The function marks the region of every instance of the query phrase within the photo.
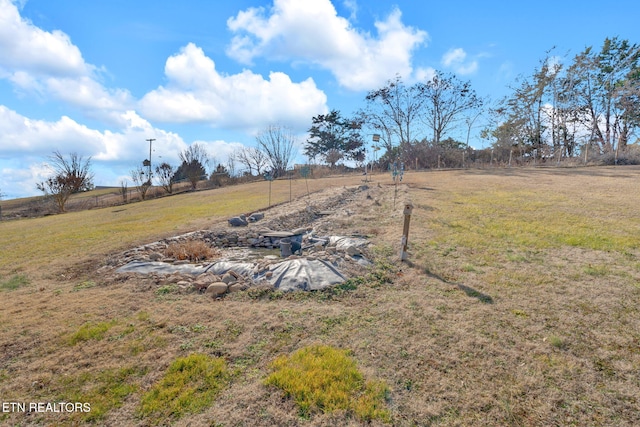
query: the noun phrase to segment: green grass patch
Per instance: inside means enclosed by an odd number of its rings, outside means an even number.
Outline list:
[[[6,280],[0,281],[0,290],[6,291],[10,291],[15,290],[21,287],[27,286],[30,282],[26,276],[21,274],[17,274]]]
[[[603,277],[608,275],[612,272],[611,271],[609,267],[605,265],[592,265],[590,264],[583,269],[583,270],[585,274],[596,277]]]
[[[163,296],[178,293],[180,289],[177,285],[173,284],[168,284],[170,285],[165,285],[161,286],[156,289],[155,294],[159,296]]]
[[[562,350],[563,350],[567,348],[567,344],[566,340],[562,338],[555,335],[553,335],[549,337],[549,342],[551,346],[557,349]]]
[[[363,421],[379,420],[390,423],[390,413],[386,406],[389,389],[382,381],[365,381],[355,362],[346,351],[323,345],[314,345],[299,350],[290,356],[281,356],[272,363],[273,373],[268,376],[264,383],[282,389],[287,396],[292,397],[298,406],[301,416],[309,417],[315,412],[332,412],[338,410],[347,410]]]
[[[96,282],[88,280],[90,281],[85,281],[77,284],[73,286],[72,292],[75,292],[86,289],[90,289],[96,286]]]
[[[455,205],[455,209],[442,209],[443,216],[434,215],[430,226],[438,235],[436,243],[447,249],[439,255],[444,256],[452,254],[456,247],[463,247],[481,251],[486,257],[488,262],[504,259],[516,262],[526,262],[527,258],[519,254],[524,251],[570,246],[593,250],[614,251],[624,252],[638,248],[637,225],[632,221],[623,223],[608,211],[592,210],[593,215],[586,215],[569,196],[528,189],[512,190],[508,191],[488,188],[481,192],[473,193],[451,193],[445,203]]]
[[[112,320],[108,322],[90,323],[86,323],[81,326],[78,331],[71,336],[69,340],[69,344],[73,346],[80,342],[92,340],[102,340],[107,332],[114,326],[115,326],[117,322]]]
[[[228,384],[229,376],[226,361],[221,358],[214,358],[204,354],[195,353],[188,356],[176,359],[169,367],[162,379],[147,392],[143,395],[138,414],[145,417],[145,421],[155,424],[165,424],[170,420],[175,420],[186,414],[198,413],[210,405],[220,391]]]
[[[59,393],[60,401],[73,402],[81,402],[90,404],[90,412],[78,412],[73,415],[86,422],[97,422],[103,419],[110,410],[120,407],[128,396],[138,391],[140,386],[135,382],[145,374],[147,370],[137,367],[128,367],[119,369],[105,370],[97,373],[84,373],[76,376],[62,377],[61,384],[62,389]]]

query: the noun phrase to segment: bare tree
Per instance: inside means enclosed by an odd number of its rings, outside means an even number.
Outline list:
[[[166,192],[166,193],[171,194],[173,190],[174,178],[174,171],[173,166],[163,161],[159,166],[156,166],[156,173],[159,179],[161,185]]]
[[[424,105],[426,101],[424,94],[425,86],[420,84],[415,84],[411,86],[406,86],[399,75],[393,80],[389,80],[385,86],[379,89],[369,92],[366,97],[367,105],[366,109],[360,113],[362,119],[367,126],[378,132],[384,147],[388,153],[392,152],[395,140],[400,147],[416,140],[416,129],[419,125],[419,118],[424,111]]]
[[[197,182],[203,179],[206,179],[206,171],[205,167],[209,164],[210,158],[204,145],[198,143],[194,143],[186,149],[179,153],[179,157],[182,163],[175,175],[178,175],[178,171],[190,182],[193,190],[196,190]]]
[[[460,81],[455,75],[442,73],[438,71],[433,78],[421,85],[421,89],[417,91],[424,99],[423,103],[426,114],[425,123],[433,132],[433,143],[439,145],[445,134],[457,120],[462,119],[464,114],[470,111],[478,110],[482,106],[483,102],[471,87],[471,83]]]
[[[247,168],[249,173],[253,175],[253,171],[255,171],[257,175],[261,175],[264,169],[268,165],[268,160],[265,152],[255,147],[244,147],[236,152],[236,159],[243,165]]]
[[[270,125],[255,138],[259,146],[265,153],[268,164],[271,168],[274,176],[276,178],[285,174],[295,154],[295,138],[290,130],[281,126]]]
[[[49,157],[50,161],[49,167],[52,171],[53,175],[35,186],[46,195],[51,195],[59,212],[64,212],[66,203],[71,195],[78,192],[93,189],[93,174],[91,171],[91,156],[86,159],[74,152],[67,158],[58,151],[54,151],[53,155]]]
[[[226,167],[228,174],[230,178],[236,177],[236,172],[237,174],[236,167],[236,162],[237,160],[235,156],[235,153],[232,153],[232,154],[228,156]]]
[[[127,203],[128,185],[126,180],[121,180],[120,185],[121,185],[120,190],[120,194],[124,203],[126,204]]]
[[[130,175],[134,184],[138,191],[142,200],[145,200],[148,191],[151,186],[151,181],[146,175],[144,170],[142,166],[139,166],[135,169],[130,171]]]
[[[268,162],[266,154],[261,150],[255,147],[251,147],[249,150],[249,157],[253,163],[257,175],[261,175],[265,167],[267,166]]]

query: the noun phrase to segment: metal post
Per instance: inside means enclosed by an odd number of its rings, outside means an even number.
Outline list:
[[[401,242],[400,260],[403,261],[407,259],[407,252],[406,254],[408,243],[409,229],[412,211],[413,209],[413,205],[410,201],[404,204],[404,212],[403,210],[404,217],[403,234]]]

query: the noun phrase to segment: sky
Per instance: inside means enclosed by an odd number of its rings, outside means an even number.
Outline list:
[[[200,0],[0,0],[0,194],[6,199],[39,195],[36,185],[52,174],[46,163],[54,151],[91,158],[96,186],[117,186],[130,179],[130,172],[149,157],[149,139],[153,139],[151,163],[167,162],[178,167],[178,154],[193,143],[203,144],[214,160],[225,164],[230,153],[243,146],[256,146],[255,135],[270,125],[287,126],[296,136],[299,144],[297,162],[305,162],[301,152],[312,117],[337,109],[347,118],[365,105],[366,92],[380,88],[398,74],[407,84],[426,80],[437,70],[455,74],[460,80],[469,80],[478,94],[493,102],[507,95],[517,76],[529,76],[551,48],[560,61],[568,61],[586,47],[600,48],[606,36],[640,42],[640,3],[634,0],[612,0],[606,3],[547,0],[532,2],[395,0],[248,0],[222,1]],[[488,143],[479,139],[479,122],[474,128],[470,144],[478,149]]]

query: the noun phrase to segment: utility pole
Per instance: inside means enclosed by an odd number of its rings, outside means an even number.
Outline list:
[[[151,184],[152,172],[152,165],[151,161],[152,151],[152,142],[156,140],[155,138],[146,139],[149,143],[149,150],[148,169],[148,178],[149,184]]]

